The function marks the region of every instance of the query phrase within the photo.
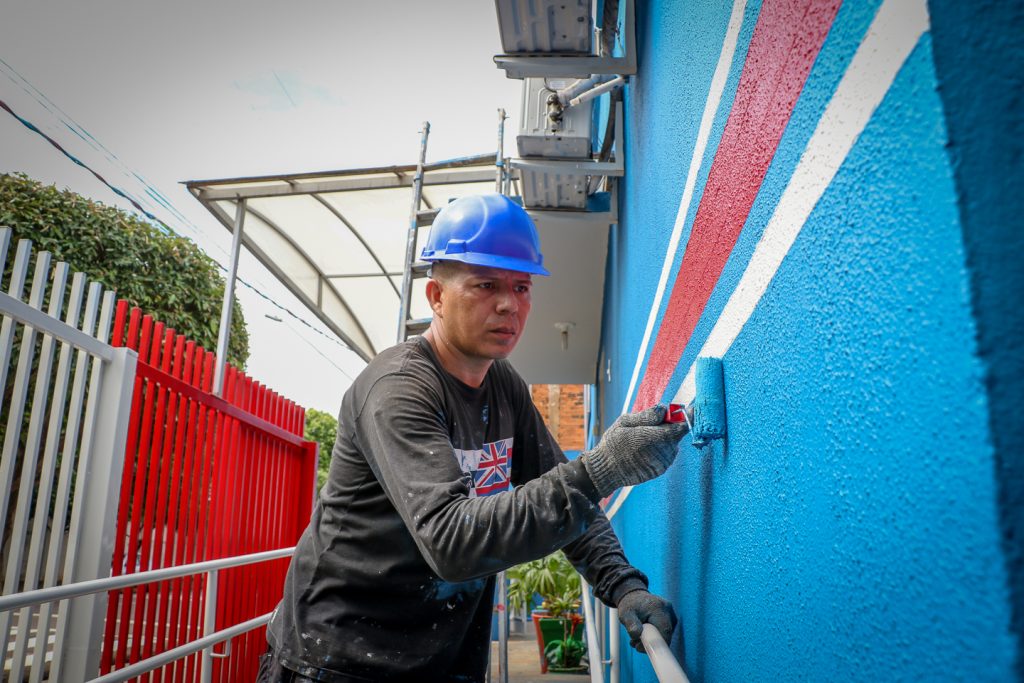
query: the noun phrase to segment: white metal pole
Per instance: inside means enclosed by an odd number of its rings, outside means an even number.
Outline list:
[[[504,147],[504,131],[505,121],[507,117],[505,110],[499,107],[498,112],[499,123],[498,126],[498,141],[496,157],[496,165],[497,169],[496,176],[496,192],[501,193],[504,191],[505,182]]]
[[[610,669],[609,678],[611,683],[619,683],[620,677],[619,667],[620,627],[618,617],[618,612],[616,608],[609,609],[609,649]]]
[[[70,535],[82,534],[76,539],[69,539],[65,581],[72,582],[100,578],[109,575],[114,542],[114,534],[136,367],[138,356],[132,349],[114,349],[112,360],[94,369],[89,394],[73,508]],[[98,673],[103,624],[108,596],[90,596],[71,600],[66,622],[58,633],[58,641],[67,633],[68,640],[63,651],[63,661],[54,665],[53,674],[62,665],[62,674],[53,680],[85,680]],[[55,644],[55,653],[61,650]]]
[[[590,587],[586,581],[581,579],[582,599],[584,610],[585,630],[590,666],[589,665],[591,683],[603,683],[603,664],[601,663],[603,656],[600,650],[600,643],[597,632]]]
[[[498,658],[499,668],[498,679],[499,683],[508,683],[508,613],[507,606],[508,590],[506,572],[502,571],[498,575],[499,590],[498,595],[498,625],[499,643]]]
[[[203,635],[208,636],[216,631],[216,613],[218,582],[218,571],[212,570],[207,575],[204,610],[204,620]],[[200,683],[211,683],[212,679],[213,651],[214,644],[202,650]]]
[[[221,396],[226,366],[226,357],[230,336],[230,329],[232,321],[234,292],[243,231],[246,208],[246,199],[242,198],[237,201],[229,266],[225,284],[224,296],[218,333],[218,339],[216,353],[216,369],[213,390],[214,395]]]

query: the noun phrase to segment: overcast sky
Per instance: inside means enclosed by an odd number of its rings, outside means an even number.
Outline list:
[[[448,0],[430,3],[390,0],[169,2],[110,0],[44,2],[0,0],[0,99],[117,186],[145,199],[146,182],[169,200],[174,212],[153,201],[146,207],[225,266],[231,235],[179,184],[185,180],[329,170],[416,162],[421,121],[432,122],[428,161],[494,151],[498,106],[509,111],[505,149],[510,149],[519,114],[520,82],[507,79],[491,60],[501,50],[493,3],[482,0]],[[344,389],[363,364],[251,257],[244,258],[239,275],[320,331],[320,335],[241,286],[238,292],[249,324],[251,354],[248,373],[299,403],[336,413]],[[0,172],[18,171],[124,209],[131,206],[7,113],[0,110]]]

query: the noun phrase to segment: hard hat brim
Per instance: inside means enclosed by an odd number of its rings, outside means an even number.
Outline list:
[[[430,262],[445,261],[452,261],[475,265],[543,276],[550,276],[549,271],[542,266],[525,259],[487,254],[479,254],[472,252],[465,252],[451,255],[443,254],[423,259]]]

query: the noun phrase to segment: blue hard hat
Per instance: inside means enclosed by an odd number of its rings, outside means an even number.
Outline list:
[[[460,198],[443,207],[433,222],[421,259],[431,262],[445,260],[541,275],[550,275],[543,265],[538,235],[533,221],[525,210],[505,196],[497,193],[490,193]]]

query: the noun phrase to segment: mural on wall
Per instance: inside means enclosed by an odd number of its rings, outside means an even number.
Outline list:
[[[632,560],[650,574],[652,588],[675,602],[682,625],[671,646],[694,680],[928,680],[940,674],[955,680],[1009,680],[1017,653],[1000,533],[993,455],[957,202],[958,196],[935,69],[928,6],[924,0],[733,0],[653,0],[638,4],[640,70],[626,93],[627,143],[620,223],[613,231],[609,251],[601,388],[603,420],[662,401],[689,402],[694,398],[693,367],[699,355],[724,358],[729,442],[697,451],[686,444],[674,469],[663,479],[620,494],[608,510]],[[654,680],[645,658],[624,649],[626,680]]]

